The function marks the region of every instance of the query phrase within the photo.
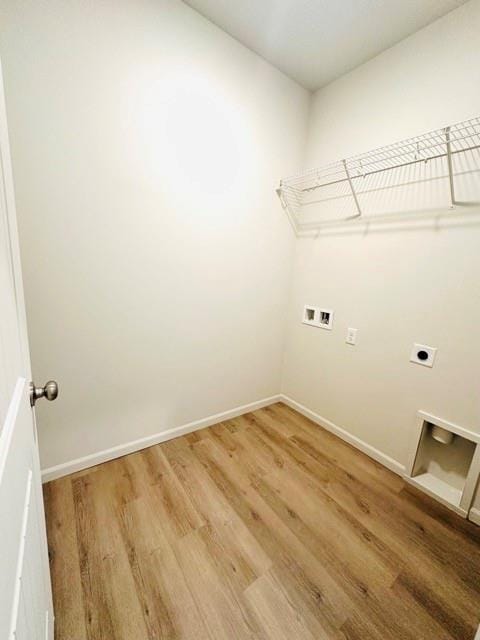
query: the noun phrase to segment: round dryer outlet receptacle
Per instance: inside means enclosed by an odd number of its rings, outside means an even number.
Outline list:
[[[419,364],[430,368],[433,367],[434,362],[436,354],[437,348],[422,344],[417,344],[417,343],[413,345],[410,357],[410,361],[416,364]]]

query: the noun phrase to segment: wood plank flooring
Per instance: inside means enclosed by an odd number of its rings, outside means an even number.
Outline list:
[[[473,640],[480,617],[480,530],[408,486],[400,478],[281,403],[44,485],[57,640],[150,640],[155,639],[226,640]]]

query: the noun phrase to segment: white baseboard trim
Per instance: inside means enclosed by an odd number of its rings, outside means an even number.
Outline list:
[[[350,433],[297,402],[288,396],[282,394],[281,399],[284,403],[327,430],[353,446],[397,474],[403,477],[405,472],[405,466]]]
[[[468,519],[475,524],[479,526],[480,526],[480,509],[475,508],[471,508],[468,514]]]
[[[95,466],[99,464],[169,440],[241,415],[281,401],[282,395],[275,395],[220,413],[142,438],[76,459],[42,470],[42,479],[43,483]]]

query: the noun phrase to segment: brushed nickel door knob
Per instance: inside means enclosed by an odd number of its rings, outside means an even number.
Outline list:
[[[30,403],[33,408],[37,400],[41,398],[45,398],[49,401],[52,401],[56,399],[58,395],[58,385],[56,381],[52,380],[46,383],[44,387],[36,387],[33,382],[30,385]]]

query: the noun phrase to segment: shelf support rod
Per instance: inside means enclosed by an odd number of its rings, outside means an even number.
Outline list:
[[[299,231],[294,217],[285,198],[283,191],[283,185],[281,180],[280,184],[276,191],[277,194],[281,203],[282,207],[287,214],[290,223],[296,235],[298,235]]]
[[[346,219],[351,219],[359,217],[363,214],[362,213],[356,192],[353,183],[351,179],[346,160],[344,159],[342,160],[345,171],[350,187],[355,204],[358,213]]]
[[[445,128],[445,132],[447,155],[447,160],[449,176],[450,194],[450,207],[454,209],[455,203],[455,193],[453,173],[452,154],[451,147],[450,130],[450,126]]]

